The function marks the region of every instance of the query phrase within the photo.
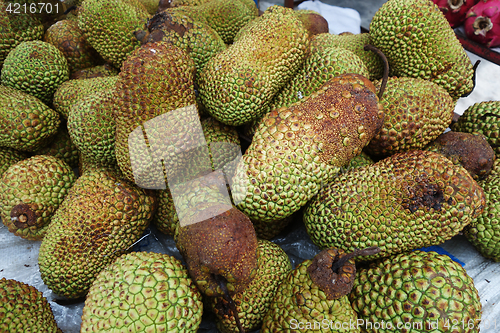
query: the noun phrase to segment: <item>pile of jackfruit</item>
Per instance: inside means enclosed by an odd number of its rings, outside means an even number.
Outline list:
[[[485,258],[500,262],[500,211],[496,205],[500,187],[498,163],[500,100],[475,103],[456,120],[454,111],[457,100],[474,90],[475,69],[439,8],[431,0],[388,0],[373,17],[369,33],[329,35],[327,21],[316,12],[273,6],[260,13],[253,0],[87,0],[62,3],[55,0],[42,6],[34,0],[0,0],[0,157],[0,216],[5,227],[16,236],[41,242],[38,261],[42,280],[55,294],[71,299],[85,299],[80,332],[197,332],[203,317],[215,321],[220,332],[290,332],[323,330],[369,332],[447,332],[452,325],[459,332],[478,332],[482,308],[477,289],[465,270],[447,256],[417,249],[441,243],[462,232]],[[18,281],[0,279],[0,311],[0,332],[59,332],[48,302],[37,290]],[[287,254],[273,240],[298,220],[322,252],[293,268]],[[131,251],[150,225],[174,239],[183,261],[165,254]]]

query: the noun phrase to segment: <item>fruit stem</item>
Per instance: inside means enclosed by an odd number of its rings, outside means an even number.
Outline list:
[[[478,67],[479,63],[480,65],[481,60],[477,60],[473,66],[473,77],[472,75],[473,86],[470,92],[465,93],[461,96],[459,97],[466,97],[470,95],[473,91],[475,87],[476,83],[476,71]]]
[[[214,274],[214,278],[219,286],[223,292],[223,296],[225,300],[229,303],[229,307],[232,312],[236,322],[236,324],[240,333],[245,333],[245,332],[241,324],[235,304],[231,297],[227,288],[225,279],[220,275],[218,274]]]
[[[381,100],[383,96],[388,79],[389,73],[389,66],[388,61],[384,53],[377,48],[370,44],[366,44],[365,46],[364,44],[364,50],[367,51],[371,51],[377,54],[381,59],[383,63],[384,67],[382,82],[379,90],[378,95],[379,100]]]
[[[373,255],[380,252],[380,248],[376,247],[378,246],[374,246],[362,250],[356,249],[351,253],[345,255],[338,260],[334,262],[331,268],[333,272],[337,273],[338,275],[338,271],[346,262],[355,257],[362,256],[366,256]]]

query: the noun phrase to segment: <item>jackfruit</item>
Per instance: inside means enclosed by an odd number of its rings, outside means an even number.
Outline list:
[[[470,60],[445,17],[436,4],[427,0],[389,0],[383,4],[375,14],[370,24],[370,35],[372,44],[385,54],[389,63],[390,75],[411,77],[429,80],[445,88],[454,100],[471,92],[473,88],[473,67]]]
[[[75,145],[71,140],[66,124],[67,123],[61,123],[55,135],[51,139],[51,143],[34,152],[34,155],[50,155],[58,158],[62,160],[68,164],[71,168],[75,168],[78,166],[79,154],[78,148]]]
[[[362,322],[361,329],[365,332],[381,332],[380,325],[383,321],[386,328],[384,332],[396,331],[403,332],[447,332],[456,323],[465,323],[454,326],[453,331],[474,333],[479,331],[479,325],[481,318],[481,304],[478,293],[473,281],[462,266],[452,260],[448,256],[431,252],[414,251],[397,255],[375,262],[368,267],[359,269],[349,299]]]
[[[4,332],[15,333],[35,332],[44,333],[63,333],[58,327],[49,303],[42,293],[35,288],[25,283],[10,279],[2,278],[0,281],[0,301],[2,305],[0,308],[0,331]]]
[[[374,164],[352,170],[336,178],[325,186],[321,192],[309,202],[304,212],[303,218],[306,229],[313,242],[321,248],[328,248],[333,246],[348,252],[361,248],[376,246],[382,250],[376,257],[383,257],[421,247],[440,244],[457,234],[482,212],[486,204],[483,190],[462,166],[454,164],[442,155],[432,152],[414,150],[408,152],[395,154]],[[369,260],[375,257],[363,257],[359,260]]]
[[[22,151],[32,152],[46,145],[51,138],[56,132],[60,124],[59,114],[48,107],[37,98],[21,91],[6,86],[0,85],[0,124],[0,146],[4,147],[8,147]]]
[[[125,180],[118,178],[111,173],[100,170],[92,170],[82,174],[75,182],[64,201],[54,215],[40,246],[38,262],[42,280],[54,293],[70,298],[76,298],[84,296],[101,270],[122,254],[128,252],[134,243],[139,240],[154,214],[155,204],[154,194],[149,191],[143,190]]]
[[[295,12],[299,19],[303,24],[308,32],[310,37],[320,34],[329,32],[328,22],[322,15],[317,12],[313,10],[303,9],[299,9],[295,11]]]
[[[100,272],[88,292],[82,314],[81,332],[125,331],[142,332],[197,332],[201,322],[203,307],[200,293],[190,278],[186,269],[180,261],[173,257],[165,254],[141,252],[135,252],[122,255]]]
[[[238,164],[231,188],[235,205],[252,219],[271,221],[284,218],[292,214],[306,204],[320,189],[322,185],[332,179],[346,163],[360,152],[380,128],[383,122],[383,114],[373,85],[368,79],[358,74],[343,74],[332,79],[326,83],[316,92],[289,107],[277,109],[265,115],[260,124],[249,147]]]
[[[143,28],[150,16],[145,7],[137,0],[84,0],[81,5],[81,9],[78,18],[78,25],[84,34],[86,39],[102,57],[105,61],[110,63],[117,68],[120,68],[125,60],[131,52],[140,46],[140,42],[134,33]]]
[[[392,77],[387,80],[386,88],[380,101],[384,108],[385,117],[383,126],[379,133],[372,139],[366,148],[366,152],[373,156],[387,156],[396,153],[416,149],[422,149],[446,130],[451,123],[455,107],[455,103],[445,89],[434,83],[423,79],[403,77],[399,78]],[[380,90],[381,82],[377,81],[374,85]]]
[[[266,112],[273,97],[279,90],[295,73],[304,59],[309,45],[308,33],[295,15],[292,9],[276,6],[272,6],[261,16],[251,22],[240,31],[236,41],[224,51],[211,58],[200,73],[199,84],[199,91],[202,102],[210,115],[219,121],[232,126],[242,125],[260,117]]]
[[[71,168],[63,161],[55,157],[46,155],[37,155],[19,162],[6,169],[0,181],[0,215],[4,225],[8,227],[9,231],[25,239],[34,240],[39,240],[43,238],[54,214],[63,201],[76,178]]]
[[[70,75],[70,80],[81,79],[88,79],[92,78],[101,77],[114,76],[118,74],[118,70],[114,68],[109,64],[103,64],[105,65],[100,65],[87,68],[76,71]]]
[[[64,55],[52,44],[37,40],[33,41],[22,42],[11,51],[5,59],[1,73],[1,77],[2,85],[8,86],[23,91],[36,97],[46,104],[51,104],[54,93],[61,84],[69,79],[69,74],[67,61]]]
[[[12,165],[29,157],[29,155],[20,151],[15,150],[15,149],[3,147],[0,147],[0,178],[1,178],[4,172]]]

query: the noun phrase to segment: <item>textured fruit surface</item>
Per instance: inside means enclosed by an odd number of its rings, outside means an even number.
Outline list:
[[[199,83],[199,90],[202,102],[213,117],[226,124],[236,126],[247,123],[261,116],[266,112],[273,96],[292,76],[298,69],[305,56],[309,44],[307,32],[291,9],[278,6],[272,6],[261,16],[250,23],[241,30],[236,41],[224,51],[210,59],[200,74]]]
[[[457,122],[450,127],[453,131],[470,133],[477,132],[482,134],[487,137],[488,142],[495,151],[496,155],[500,155],[500,101],[482,101],[474,104],[467,108],[459,118]]]
[[[473,281],[462,267],[447,256],[431,252],[414,251],[416,252],[404,253],[374,263],[368,268],[362,268],[358,270],[356,279],[349,298],[352,303],[353,308],[365,322],[378,323],[385,322],[388,328],[391,323],[393,328],[377,330],[366,328],[366,332],[449,332],[451,322],[463,323],[474,323],[470,325],[456,325],[452,332],[479,332],[479,324],[481,316],[481,302]],[[404,325],[411,322],[411,326]]]
[[[353,157],[359,154],[364,147],[380,128],[383,122],[383,114],[375,93],[375,89],[369,80],[357,74],[343,74],[329,81],[316,92],[289,107],[277,109],[265,115],[260,124],[249,147],[238,164],[232,185],[232,192],[235,203],[250,218],[270,221],[284,218],[294,213],[316,194],[322,185],[327,182]]]
[[[55,46],[49,43],[41,41],[29,41],[21,43],[9,53],[4,62],[1,73],[1,78],[2,84],[25,92],[38,98],[46,104],[51,104],[54,93],[61,84],[69,79],[68,63],[62,52],[58,50]]]
[[[77,148],[71,140],[67,127],[65,123],[61,123],[55,135],[51,139],[49,144],[34,152],[35,155],[49,155],[54,156],[62,160],[68,164],[71,168],[75,168],[78,166],[79,152]]]
[[[134,332],[196,332],[200,324],[203,310],[200,293],[190,278],[186,269],[178,259],[165,254],[141,252],[134,252],[129,254],[124,254],[100,272],[90,289],[85,301],[82,317],[81,332],[101,332],[105,331]]]
[[[240,321],[245,331],[253,331],[259,329],[262,323],[263,318],[267,312],[277,289],[279,285],[291,269],[291,264],[287,254],[277,245],[267,240],[259,240],[257,251],[258,268],[254,278],[245,290],[232,296],[233,302],[235,303]],[[221,297],[216,297],[211,300],[211,306],[218,319],[217,324],[220,331],[225,332],[239,332],[233,315],[227,301]]]
[[[28,154],[16,150],[11,148],[1,147],[0,148],[0,178],[1,178],[4,172],[12,165],[18,162],[27,158],[28,158]]]
[[[344,166],[343,167],[341,171],[346,172],[355,168],[362,167],[364,166],[373,164],[375,162],[364,152],[360,152],[362,153],[352,158],[349,162],[349,163]]]
[[[324,188],[308,205],[304,212],[304,221],[307,231],[313,242],[321,248],[336,247],[348,252],[377,245],[382,251],[374,256],[362,257],[358,260],[368,260],[427,246],[440,244],[458,233],[484,210],[485,197],[482,189],[462,166],[456,165],[442,155],[432,152],[414,150],[404,153],[396,154],[369,166],[358,168],[341,175],[328,184]]]
[[[441,154],[447,157],[455,164],[461,164],[471,175],[476,181],[487,177],[492,169],[495,158],[495,153],[492,147],[489,145],[485,136],[479,133],[463,133],[450,131],[442,134],[427,146],[425,149],[429,151],[433,151]]]
[[[483,188],[486,198],[486,205],[483,213],[474,220],[471,223],[468,227],[464,229],[464,234],[467,238],[479,251],[483,256],[498,262],[500,261],[500,206],[499,202],[500,196],[500,177],[497,173],[496,175],[491,175],[483,181],[479,183]]]
[[[7,147],[24,151],[34,151],[46,145],[51,136],[55,134],[60,124],[59,114],[48,107],[37,98],[16,89],[0,85],[0,120],[0,146]]]
[[[448,91],[452,98],[456,99],[470,92],[473,88],[473,71],[471,62],[443,14],[432,1],[424,0],[389,0],[377,11],[370,24],[370,34],[373,45],[381,50],[387,57],[391,71],[391,75],[399,76],[416,77],[429,80],[440,85]]]
[[[430,81],[420,79],[403,77],[401,78],[391,77],[388,81],[382,98],[380,102],[384,108],[385,117],[383,126],[379,133],[372,139],[366,149],[369,154],[381,156],[387,156],[396,153],[416,149],[422,149],[441,134],[451,123],[455,106],[455,103],[445,89]],[[377,82],[375,86],[380,90],[381,83]]]
[[[23,238],[33,240],[39,240],[43,238],[53,215],[63,201],[76,178],[71,168],[63,161],[55,157],[47,155],[37,155],[27,159],[23,160],[11,166],[3,175],[0,181],[0,195],[1,217],[4,224],[8,227],[9,231]]]
[[[292,332],[296,331],[305,332],[314,332],[331,330],[337,332],[359,332],[355,325],[353,329],[335,329],[335,323],[348,323],[351,321],[356,322],[357,315],[352,308],[347,296],[343,296],[337,299],[328,299],[327,295],[312,281],[307,269],[311,264],[313,260],[306,260],[289,273],[280,285],[272,302],[269,310],[264,319],[263,325],[261,329],[261,333],[278,332]]]
[[[154,197],[150,194],[130,183],[118,178],[111,173],[100,170],[92,170],[85,173],[78,178],[65,199],[56,212],[41,244],[38,260],[41,276],[45,284],[57,294],[71,298],[84,296],[100,271],[122,254],[128,251],[134,243],[140,239],[154,212]]]
[[[78,18],[78,25],[84,34],[86,39],[102,57],[105,61],[113,64],[116,68],[120,68],[123,62],[132,51],[140,46],[140,42],[137,39],[134,33],[143,27],[150,15],[142,4],[137,0],[84,0],[81,5],[81,9]]]
[[[86,79],[98,77],[113,76],[117,75],[118,74],[118,70],[114,68],[110,65],[109,64],[105,64],[103,65],[95,66],[83,69],[76,71],[70,75],[70,80],[77,79]]]
[[[379,56],[371,51],[365,51],[363,47],[371,42],[369,33],[336,35],[327,33],[323,33],[311,38],[311,49],[334,47],[338,47],[346,49],[357,55],[364,63],[368,69],[371,80],[382,78],[383,72],[383,63]]]
[[[310,37],[311,36],[323,33],[328,33],[329,29],[328,28],[328,21],[319,13],[312,10],[304,9],[298,9],[295,13],[303,24],[308,32]]]
[[[12,333],[36,332],[43,333],[61,333],[62,331],[58,328],[51,308],[46,298],[36,288],[21,282],[14,280],[2,278],[0,281],[0,302],[2,305],[0,308],[0,331]]]
[[[443,13],[452,28],[454,28],[460,25],[465,22],[467,12],[473,5],[480,0],[432,0],[439,8]]]

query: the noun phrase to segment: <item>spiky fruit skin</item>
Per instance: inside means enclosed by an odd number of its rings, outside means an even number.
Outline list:
[[[115,151],[114,147],[115,141],[115,122],[113,116],[112,98],[114,89],[112,88],[108,90],[102,90],[81,99],[70,108],[67,125],[68,131],[72,141],[77,147],[79,152],[87,159],[95,162],[116,164]]]
[[[47,144],[49,139],[55,134],[60,124],[59,114],[48,107],[37,98],[21,91],[6,86],[0,85],[0,116],[2,120],[0,124],[0,146],[4,147],[8,147],[22,151],[32,152],[42,147]]]
[[[341,35],[337,35],[326,33],[322,33],[311,38],[311,49],[318,49],[330,47],[338,47],[346,49],[357,55],[364,63],[369,72],[369,78],[373,80],[382,78],[383,72],[383,63],[379,56],[371,51],[365,51],[364,46],[371,43],[370,37],[370,33],[365,33],[349,35],[347,34]]]
[[[382,98],[380,102],[384,108],[385,117],[383,126],[379,133],[372,139],[366,149],[369,154],[376,156],[387,156],[396,153],[416,149],[422,149],[446,130],[451,123],[455,107],[455,103],[446,90],[433,82],[416,78],[403,77],[399,78],[391,77],[388,81]],[[380,90],[381,83],[377,82],[375,86]]]
[[[68,193],[76,178],[71,168],[63,161],[55,157],[47,155],[37,155],[21,161],[13,165],[5,172],[0,180],[0,195],[1,217],[4,225],[8,227],[9,231],[20,237],[31,240],[39,240],[43,238],[54,214]]]
[[[404,153],[399,153],[371,165],[355,169],[336,178],[331,182],[309,203],[304,212],[304,222],[307,231],[314,243],[321,248],[336,247],[348,252],[377,245],[382,250],[377,254],[359,258],[359,260],[369,260],[402,252],[421,247],[440,244],[457,234],[484,210],[485,204],[485,196],[482,189],[462,166],[456,165],[440,154],[432,152],[415,150]]]
[[[358,155],[352,158],[349,162],[349,163],[344,166],[341,171],[344,172],[348,172],[348,171],[356,168],[365,166],[373,164],[375,162],[369,157],[371,156],[367,155],[364,151]]]
[[[173,257],[165,254],[141,252],[134,252],[121,256],[101,271],[92,285],[86,298],[82,316],[81,332],[125,331],[142,332],[196,332],[200,324],[203,310],[200,293],[189,276],[187,270],[180,261]]]
[[[491,175],[483,181],[479,183],[483,188],[486,198],[486,205],[483,213],[473,220],[469,226],[464,229],[464,234],[466,237],[484,257],[500,262],[500,248],[498,240],[500,236],[500,228],[499,224],[500,208],[498,203],[498,199],[500,196],[500,177],[497,173],[496,175]]]
[[[370,34],[373,45],[381,50],[387,57],[391,71],[391,75],[398,76],[414,77],[429,80],[445,88],[453,99],[457,99],[463,95],[469,93],[473,88],[473,70],[471,62],[443,14],[432,1],[424,0],[389,0],[377,11],[370,24]]]
[[[252,221],[257,237],[261,239],[270,240],[277,236],[293,221],[295,214],[293,214],[284,218],[271,221],[264,221],[257,219],[252,219]]]
[[[305,56],[309,44],[307,32],[292,10],[278,6],[272,6],[261,16],[244,27],[239,33],[236,41],[224,51],[211,58],[200,75],[199,82],[199,90],[201,99],[209,114],[219,121],[232,126],[238,126],[249,122],[260,117],[266,112],[273,97],[298,69]]]
[[[286,108],[282,108],[272,111],[264,116],[254,136],[251,144],[238,164],[232,185],[233,198],[238,207],[252,219],[271,221],[281,219],[289,216],[306,204],[319,190],[322,185],[334,177],[342,166],[359,153],[380,128],[383,122],[383,114],[371,82],[364,77],[356,74],[345,74],[336,77],[324,84],[317,92]]]
[[[500,1],[496,0],[484,0],[476,2],[478,3],[473,6],[467,12],[464,24],[465,32],[468,38],[485,45],[491,48],[500,46]]]
[[[0,281],[0,301],[2,305],[0,308],[0,331],[16,333],[27,332],[52,333],[63,333],[58,327],[51,308],[47,300],[40,291],[33,287],[24,283],[15,280],[2,278]]]
[[[456,123],[452,124],[451,128],[453,131],[470,133],[477,132],[482,134],[487,138],[488,142],[494,150],[496,155],[500,155],[500,125],[497,118],[500,117],[500,101],[483,101],[472,105],[465,110]]]
[[[57,22],[48,28],[44,36],[43,40],[57,47],[62,53],[68,61],[68,69],[70,74],[78,70],[98,65],[100,59],[98,54],[86,40],[82,32],[79,28],[77,20],[66,19]]]
[[[2,84],[25,92],[38,98],[46,104],[51,104],[54,93],[61,84],[69,79],[69,73],[67,61],[64,55],[52,44],[36,40],[38,41],[29,41],[21,43],[9,53],[5,60],[2,68],[1,77]]]
[[[54,94],[53,105],[55,110],[60,113],[63,118],[67,119],[69,115],[71,107],[85,97],[91,95],[93,95],[101,91],[110,89],[114,87],[118,79],[117,74],[112,76],[91,78],[77,80],[75,79],[67,81],[60,86]]]
[[[450,131],[442,134],[427,146],[425,149],[429,151],[433,151],[441,154],[450,159],[453,163],[462,165],[471,175],[476,181],[481,180],[487,177],[492,169],[495,158],[495,153],[492,147],[489,145],[485,136],[479,133],[463,133]]]
[[[232,298],[238,312],[238,316],[244,330],[248,332],[256,330],[260,328],[263,319],[269,308],[278,287],[282,281],[292,269],[289,257],[278,245],[266,240],[259,240],[257,251],[258,268],[254,278],[245,290],[240,293],[233,295]],[[233,315],[226,300],[222,297],[216,297],[211,300],[211,305],[212,311],[217,315],[217,326],[220,331],[227,333],[235,333],[239,332]]]
[[[4,172],[12,165],[25,159],[29,157],[29,155],[20,151],[15,150],[15,149],[3,147],[0,147],[0,178],[1,178]]]
[[[365,328],[364,332],[392,332],[396,331],[405,332],[449,332],[451,322],[468,324],[453,326],[453,332],[479,332],[479,324],[481,316],[481,303],[473,281],[462,267],[447,256],[431,252],[413,251],[415,252],[404,253],[372,263],[368,268],[359,268],[357,274],[353,288],[349,297],[353,308],[364,322],[378,323],[385,322],[386,327],[391,323],[393,328],[383,329]],[[407,323],[411,323],[411,329],[408,329]]]
[[[152,194],[108,172],[100,170],[92,170],[82,174],[75,182],[64,201],[54,215],[41,245],[38,260],[41,276],[45,284],[57,294],[70,298],[77,298],[85,295],[100,271],[122,254],[128,251],[135,242],[139,240],[153,215],[155,207],[155,199]]]
[[[78,26],[82,31],[86,39],[101,56],[105,61],[110,63],[117,68],[120,68],[122,64],[131,52],[141,45],[134,33],[139,30],[141,30],[149,17],[149,14],[144,6],[137,0],[84,0],[81,5],[81,9],[78,18]]]
[[[292,271],[287,276],[280,285],[272,302],[269,310],[264,318],[263,325],[261,329],[261,333],[280,332],[293,332],[297,331],[304,332],[314,332],[331,330],[337,332],[360,332],[355,325],[352,330],[346,329],[334,330],[336,322],[343,323],[356,322],[357,318],[357,314],[352,308],[347,295],[331,300],[327,296],[311,279],[307,270],[313,260],[306,260],[300,264]]]
[[[9,3],[12,9],[13,2],[1,1],[0,6],[0,65],[3,63],[9,52],[13,49],[20,43],[25,41],[40,40],[42,39],[44,33],[44,29],[43,25],[37,17],[29,13],[25,13],[21,10],[19,14],[10,14],[7,10]]]
[[[52,138],[50,144],[34,152],[34,155],[50,155],[60,159],[67,163],[71,168],[75,168],[78,166],[79,154],[78,148],[75,145],[71,140],[66,124],[62,123],[56,133]]]
[[[114,76],[118,74],[118,70],[114,68],[109,64],[105,64],[103,65],[95,66],[83,69],[73,72],[70,76],[70,80],[87,79],[99,77],[103,77]]]

